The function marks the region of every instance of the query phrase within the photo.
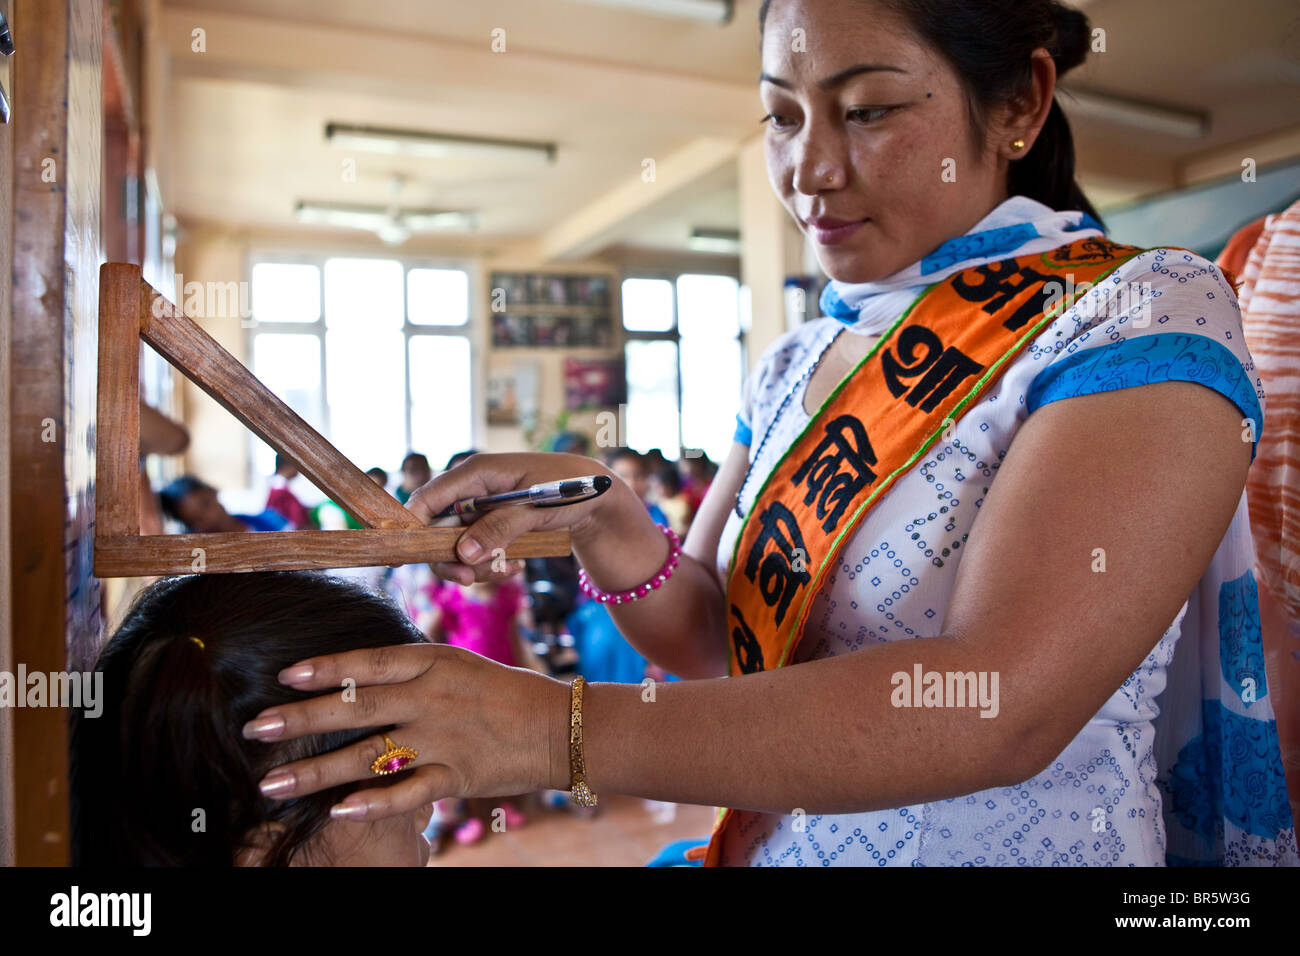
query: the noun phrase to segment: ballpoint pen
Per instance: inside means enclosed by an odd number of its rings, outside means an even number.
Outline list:
[[[550,507],[575,503],[597,497],[610,488],[613,481],[606,474],[565,479],[533,485],[526,489],[458,500],[437,514],[434,519],[456,516],[464,518],[505,506],[529,505],[537,507]]]

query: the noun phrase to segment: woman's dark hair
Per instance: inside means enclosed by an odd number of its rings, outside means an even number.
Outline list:
[[[161,507],[165,515],[173,520],[185,523],[179,512],[182,501],[189,495],[198,492],[208,492],[217,493],[214,488],[196,477],[189,475],[184,475],[172,481],[159,492],[159,499]]]
[[[654,474],[660,483],[664,494],[668,497],[674,497],[682,492],[683,485],[681,477],[675,462],[666,462],[655,469]]]
[[[330,820],[329,808],[360,786],[395,783],[401,775],[342,786],[287,801],[270,801],[259,792],[257,782],[275,765],[330,751],[392,728],[342,731],[277,743],[244,740],[241,727],[265,708],[316,696],[279,684],[277,672],[305,658],[356,649],[422,642],[424,637],[388,598],[354,583],[310,571],[195,575],[161,580],[143,591],[100,656],[95,670],[103,673],[103,710],[95,719],[74,711],[70,760],[74,865],[144,866],[232,866],[248,832],[268,821],[282,825],[263,860],[267,866],[289,865]]]
[[[1031,52],[1042,46],[1052,54],[1058,78],[1083,62],[1089,51],[1092,30],[1086,15],[1055,0],[873,0],[900,15],[923,41],[932,46],[952,65],[967,93],[972,128],[981,141],[989,111],[1029,93],[1032,88]],[[1102,222],[1076,181],[1074,143],[1067,118],[1056,99],[1032,148],[1009,166],[1008,194],[1027,196],[1057,211],[1080,210]],[[764,0],[758,13],[761,34],[771,0]]]

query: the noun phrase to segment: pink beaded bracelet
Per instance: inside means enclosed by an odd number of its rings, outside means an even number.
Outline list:
[[[657,525],[669,540],[671,547],[670,553],[665,563],[647,582],[630,590],[619,592],[606,592],[593,585],[587,576],[585,569],[580,569],[578,576],[579,587],[584,594],[599,602],[620,604],[630,602],[646,595],[662,586],[672,575],[681,553],[681,542],[679,536],[669,526]]]

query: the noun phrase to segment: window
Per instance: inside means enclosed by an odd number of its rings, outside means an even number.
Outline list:
[[[702,448],[714,461],[721,461],[730,449],[741,396],[745,361],[738,280],[726,275],[682,274],[671,277],[629,277],[621,285],[628,385],[627,445],[643,452],[657,446],[669,456],[679,447]]]
[[[466,270],[413,264],[394,259],[353,257],[298,258],[291,262],[256,261],[251,268],[252,330],[251,352],[253,373],[360,468],[381,467],[393,474],[409,449],[423,452],[437,469],[453,454],[472,446],[473,424],[469,280]],[[262,477],[273,472],[274,451],[254,437],[253,470]]]

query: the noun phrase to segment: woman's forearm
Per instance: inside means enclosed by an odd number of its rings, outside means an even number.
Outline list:
[[[715,573],[683,552],[671,577],[659,588],[631,603],[607,606],[621,633],[643,656],[670,673],[692,680],[726,674],[727,652],[723,597]],[[645,507],[629,489],[613,499],[593,532],[574,536],[574,552],[594,585],[606,591],[628,590],[649,581],[663,566],[671,549],[667,538],[651,519]]]
[[[989,706],[943,707],[894,706],[895,674],[904,673],[910,686],[917,663],[924,672],[965,673],[982,669],[968,645],[940,636],[883,645],[848,654],[743,677],[655,685],[652,696],[639,685],[589,684],[584,701],[584,746],[588,779],[593,789],[661,800],[789,814],[797,808],[809,813],[865,812],[954,797],[992,787],[1011,785],[1034,775],[1037,748],[1011,701],[1029,699],[1003,681]],[[560,747],[552,762],[553,786],[567,788],[567,756]]]

